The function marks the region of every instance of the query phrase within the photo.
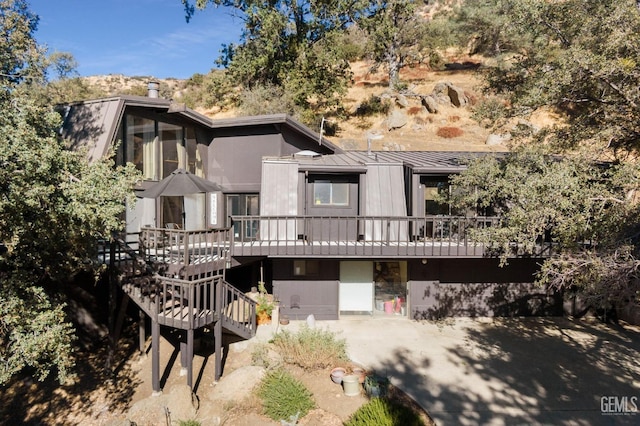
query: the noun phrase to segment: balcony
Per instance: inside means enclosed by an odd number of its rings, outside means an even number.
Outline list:
[[[472,238],[473,230],[499,225],[500,218],[494,217],[472,217],[438,216],[416,217],[318,216],[232,216],[234,240],[232,256],[325,257],[378,257],[395,258],[418,257],[481,257],[489,254],[490,248]]]
[[[160,228],[142,227],[140,235],[140,246],[145,258],[164,266],[163,275],[184,278],[197,277],[209,274],[213,271],[219,271],[227,268],[230,260],[230,248],[233,240],[229,229],[215,230],[183,230]]]

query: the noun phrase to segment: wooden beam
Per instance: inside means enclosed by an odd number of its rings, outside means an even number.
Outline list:
[[[160,367],[160,359],[159,361],[160,352],[159,348],[160,344],[160,326],[157,320],[152,319],[152,391],[152,395],[155,396],[161,395],[162,391],[160,387],[159,373]]]
[[[124,319],[130,298],[128,294],[124,293],[123,292],[123,296],[122,300],[116,321],[115,326],[113,341],[114,345],[114,351],[117,347],[117,343],[120,337],[122,328],[124,321]]]
[[[222,372],[222,322],[219,318],[214,327],[214,335],[215,357],[215,375],[214,379],[216,382],[220,379]]]
[[[145,351],[146,335],[145,318],[145,314],[143,310],[139,308],[139,320],[138,324],[139,328],[139,349],[141,356]]]
[[[194,342],[194,330],[190,328],[187,332],[187,366],[186,364],[187,370],[187,383],[191,390],[193,390],[193,364]]]

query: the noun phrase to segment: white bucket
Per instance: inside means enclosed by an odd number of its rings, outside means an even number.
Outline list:
[[[342,383],[344,390],[344,394],[347,396],[356,396],[360,394],[360,388],[359,377],[356,375],[345,375],[342,379]]]

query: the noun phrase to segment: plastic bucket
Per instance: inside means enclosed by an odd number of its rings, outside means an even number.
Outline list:
[[[393,301],[388,301],[384,302],[384,309],[385,313],[390,314],[394,313],[393,312]]]
[[[356,396],[360,394],[360,389],[359,376],[355,375],[345,375],[342,379],[342,383],[344,390],[344,394],[347,396]]]

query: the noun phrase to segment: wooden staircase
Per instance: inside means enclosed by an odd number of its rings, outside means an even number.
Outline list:
[[[256,302],[225,280],[225,270],[230,264],[231,230],[190,231],[144,228],[140,235],[139,242],[114,237],[108,245],[103,245],[99,255],[102,261],[108,265],[113,279],[123,291],[125,298],[133,301],[145,315],[152,320],[153,393],[160,393],[159,376],[159,327],[164,326],[186,331],[186,345],[181,345],[181,350],[186,350],[188,386],[192,386],[191,362],[193,357],[193,331],[206,327],[214,331],[216,366],[216,381],[221,376],[221,343],[223,330],[245,339],[251,339],[256,334]]]

